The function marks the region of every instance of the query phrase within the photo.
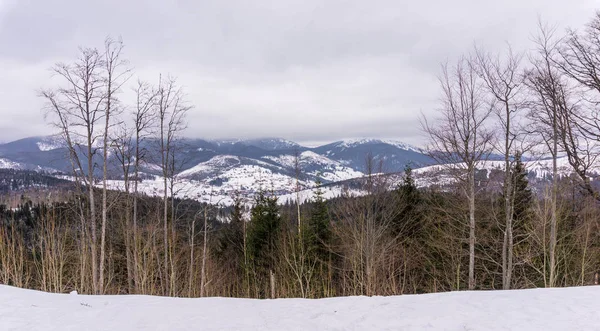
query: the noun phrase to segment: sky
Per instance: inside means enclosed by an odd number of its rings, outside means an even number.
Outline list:
[[[202,0],[103,0],[0,0],[0,141],[10,141],[29,136],[50,134],[54,131],[46,122],[38,90],[54,85],[49,69],[56,61],[71,62],[78,56],[78,46],[101,47],[105,36],[121,37],[125,44],[124,56],[128,59],[137,79],[157,81],[159,73],[176,76],[194,107],[188,114],[186,136],[210,139],[280,137],[309,145],[349,138],[391,138],[418,145],[426,140],[419,126],[419,114],[432,115],[439,106],[440,91],[437,80],[441,63],[455,59],[467,52],[476,44],[491,52],[503,52],[508,42],[516,50],[529,50],[539,18],[557,26],[560,31],[568,27],[581,28],[600,7],[599,0],[451,0],[406,1],[402,0],[271,0]]]

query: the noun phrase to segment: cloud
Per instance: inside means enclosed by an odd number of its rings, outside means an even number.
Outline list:
[[[126,45],[126,54],[140,77],[155,81],[159,72],[174,74],[186,88],[190,102],[196,107],[189,113],[188,136],[213,138],[277,136],[300,141],[326,141],[354,137],[392,137],[419,144],[423,139],[418,128],[418,113],[430,113],[436,107],[439,94],[436,78],[441,62],[454,59],[478,42],[491,51],[500,51],[508,40],[516,49],[526,49],[539,17],[562,26],[579,27],[588,20],[598,4],[591,1],[533,0],[525,2],[513,0],[491,2],[471,0],[443,1],[346,0],[234,1],[147,1],[0,0],[0,116],[0,140],[8,140],[51,131],[41,115],[42,100],[36,98],[36,90],[50,83],[49,67],[56,61],[74,59],[79,45],[100,46],[105,35],[122,36]]]

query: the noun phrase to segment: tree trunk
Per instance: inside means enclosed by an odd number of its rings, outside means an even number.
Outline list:
[[[190,265],[189,269],[188,286],[188,297],[192,297],[193,293],[192,288],[193,290],[192,282],[193,284],[193,278],[195,270],[194,265],[195,267],[194,258],[194,252],[195,246],[194,248],[195,231],[196,217],[195,215],[192,221],[190,235]]]
[[[276,298],[275,285],[275,275],[272,269],[270,271],[270,281],[271,295],[271,299],[275,299]]]
[[[558,145],[557,138],[558,140],[557,115],[555,110],[554,114],[553,133],[553,149],[552,162],[553,170],[551,207],[550,232],[549,256],[550,260],[549,265],[550,270],[549,287],[554,287],[556,282],[556,259],[555,255],[557,240],[557,235],[556,231],[557,223],[557,208],[558,180],[557,161]]]
[[[165,176],[164,181],[164,185],[163,208],[163,226],[164,238],[163,236],[164,244],[164,269],[165,291],[165,295],[169,296],[171,294],[170,290],[169,269],[168,262],[169,264],[168,256],[169,252],[168,231],[168,204],[167,183],[167,179]]]
[[[103,175],[102,198],[102,213],[101,236],[100,258],[99,277],[99,289],[103,294],[104,290],[104,265],[105,261],[106,239],[107,207],[108,209],[107,200],[108,158],[108,142],[111,106],[111,77],[109,72],[108,81],[107,108],[105,112],[105,125],[103,139]]]
[[[97,245],[96,220],[96,214],[94,194],[93,156],[92,153],[92,132],[88,129],[87,145],[88,157],[88,184],[89,204],[90,212],[89,210],[90,219],[91,249],[92,282],[94,294],[99,294],[98,273]]]
[[[505,161],[504,196],[505,227],[503,244],[502,259],[503,285],[503,289],[506,290],[510,289],[512,276],[513,262],[513,203],[512,194],[513,196],[510,160],[510,110],[508,102],[505,102],[506,122],[504,155]]]
[[[475,266],[475,244],[476,240],[475,233],[475,186],[474,173],[475,169],[471,168],[468,175],[469,177],[469,218],[469,273],[468,290],[474,290],[475,286],[475,276],[474,272]]]
[[[203,254],[202,258],[201,275],[201,282],[200,297],[204,297],[206,281],[206,271],[205,273],[207,254],[207,223],[208,215],[207,211],[208,207],[205,206],[204,215],[203,239]]]
[[[132,219],[133,237],[133,273],[134,281],[135,293],[139,293],[139,269],[138,271],[139,261],[138,259],[139,255],[139,249],[138,226],[137,222],[138,216],[138,187],[139,165],[138,161],[139,157],[139,153],[137,145],[139,144],[139,137],[136,140],[136,151],[135,172],[135,176],[133,198],[133,215]]]

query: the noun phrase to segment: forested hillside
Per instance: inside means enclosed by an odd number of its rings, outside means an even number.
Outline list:
[[[600,188],[597,176],[600,151],[600,11],[583,30],[558,31],[540,23],[529,51],[518,52],[509,47],[504,52],[492,53],[479,46],[443,66],[439,75],[440,100],[436,110],[421,117],[421,128],[429,145],[423,150],[381,141],[369,144],[373,153],[364,151],[364,143],[342,142],[315,148],[328,157],[306,150],[295,155],[278,153],[294,144],[268,141],[226,146],[248,155],[264,147],[274,149],[260,161],[201,153],[206,146],[190,150],[182,147],[190,104],[184,87],[173,76],[159,74],[156,84],[137,80],[128,100],[124,86],[135,73],[123,55],[124,41],[107,38],[102,48],[81,48],[73,63],[58,63],[52,68],[55,86],[41,91],[49,121],[57,131],[72,185],[53,196],[20,194],[16,206],[14,196],[0,208],[0,283],[55,292],[77,291],[88,294],[151,294],[169,296],[225,296],[255,298],[295,297],[312,298],[352,295],[389,295],[460,290],[509,289],[597,284],[600,267]],[[259,163],[269,170],[285,163],[285,176],[274,176],[249,194],[243,188],[249,177],[233,173],[235,192],[226,196],[234,203],[226,208],[216,187],[226,186],[224,178],[210,177],[211,189],[195,191],[202,203],[178,195],[184,177],[198,178],[221,171],[205,168],[216,162],[226,168],[241,164],[251,170]],[[66,184],[41,174],[9,172],[0,181],[4,188],[28,189]],[[428,163],[434,159],[432,179],[416,178],[406,159],[382,153],[391,146]],[[550,167],[540,170],[542,180],[531,183],[525,160],[544,160]],[[336,198],[326,200],[324,178],[347,179]],[[386,170],[386,162],[406,166],[400,181]],[[144,194],[143,185],[150,174],[155,185],[152,196]],[[323,174],[315,167],[302,168],[302,163],[325,164],[331,172]],[[183,169],[187,160],[207,156],[194,167]],[[359,174],[345,165],[363,160]],[[113,190],[114,169],[119,170],[119,190]],[[308,183],[312,184],[309,200],[300,198]],[[40,150],[34,141],[27,141],[25,150]]]

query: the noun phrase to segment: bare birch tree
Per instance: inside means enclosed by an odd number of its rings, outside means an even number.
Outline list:
[[[83,181],[87,191],[88,199],[88,206],[86,215],[88,231],[90,238],[92,291],[99,294],[101,290],[99,284],[97,230],[97,220],[94,187],[95,180],[94,173],[97,152],[96,145],[101,134],[99,129],[106,104],[106,95],[105,78],[103,74],[104,65],[102,55],[94,48],[80,48],[79,58],[73,64],[57,63],[52,69],[53,74],[61,80],[61,87],[44,91],[40,94],[48,102],[50,115],[57,119],[56,123],[60,128],[70,153],[71,160],[75,169],[74,174]]]
[[[549,281],[547,285],[551,287],[556,286],[556,265],[557,225],[558,209],[557,205],[558,193],[558,169],[557,160],[560,152],[561,116],[564,112],[565,101],[564,97],[565,87],[563,77],[554,65],[558,42],[554,36],[554,29],[539,23],[539,35],[535,40],[537,48],[536,53],[530,60],[532,67],[525,72],[525,83],[531,93],[528,103],[530,110],[530,116],[536,124],[534,130],[543,140],[552,158],[552,187],[550,197],[551,208],[550,213],[549,264]]]
[[[475,250],[476,240],[475,227],[476,223],[475,214],[475,197],[476,193],[475,180],[475,173],[480,162],[486,159],[490,152],[493,134],[485,128],[485,123],[491,112],[491,108],[486,106],[483,83],[477,74],[473,59],[462,57],[454,67],[449,68],[447,64],[442,66],[442,74],[439,79],[442,90],[442,107],[438,110],[439,116],[434,122],[422,117],[422,127],[431,140],[428,149],[430,156],[445,167],[461,185],[463,191],[469,207],[469,275],[468,288],[471,290],[475,288]]]
[[[177,140],[184,129],[186,124],[184,119],[187,112],[191,107],[185,102],[185,95],[182,88],[178,86],[174,78],[169,77],[163,80],[161,76],[157,93],[157,115],[159,135],[161,169],[163,178],[163,214],[164,246],[163,268],[165,287],[165,294],[169,295],[173,294],[172,286],[176,277],[174,268],[169,269],[169,229],[168,225],[169,215],[169,179],[173,179],[175,175],[175,163],[174,156]]]
[[[583,191],[597,200],[600,200],[600,193],[591,183],[590,178],[591,174],[590,169],[595,163],[600,153],[600,111],[597,106],[600,101],[600,12],[596,12],[595,16],[587,26],[584,32],[570,30],[557,48],[557,55],[553,62],[571,84],[563,83],[564,105],[561,120],[561,141],[569,163],[579,178]],[[577,101],[570,101],[570,97],[576,97]]]
[[[146,140],[153,132],[156,119],[155,109],[157,104],[158,90],[154,88],[146,82],[138,81],[135,90],[136,99],[135,103],[135,107],[133,111],[134,129],[133,148],[134,146],[133,167],[134,176],[133,189],[133,213],[132,217],[133,239],[133,249],[134,269],[133,271],[135,282],[136,291],[139,290],[137,283],[139,279],[138,267],[140,262],[138,261],[139,253],[138,216],[138,187],[140,180],[140,169],[148,154],[148,150],[145,146]]]
[[[504,155],[504,184],[503,188],[504,202],[504,213],[505,219],[502,250],[502,275],[503,289],[510,289],[513,270],[513,248],[514,244],[513,227],[514,204],[511,172],[512,166],[512,157],[515,152],[514,145],[518,135],[518,127],[512,122],[516,120],[517,112],[523,108],[519,99],[522,88],[522,76],[520,70],[522,55],[513,53],[512,49],[509,45],[506,58],[502,61],[499,55],[493,55],[484,52],[480,49],[476,49],[477,69],[480,76],[484,82],[491,97],[491,103],[502,130],[501,144],[497,144],[499,151]]]
[[[105,104],[103,112],[104,122],[102,147],[103,153],[102,213],[101,234],[100,256],[99,269],[99,290],[104,292],[104,275],[106,248],[106,232],[108,207],[107,190],[108,171],[110,143],[110,132],[113,125],[111,119],[120,112],[117,95],[120,91],[122,86],[129,79],[130,71],[127,67],[127,61],[122,59],[121,55],[124,45],[121,39],[116,41],[108,37],[105,41],[105,46],[102,63],[104,66]]]

